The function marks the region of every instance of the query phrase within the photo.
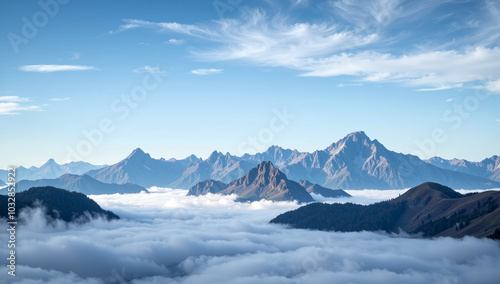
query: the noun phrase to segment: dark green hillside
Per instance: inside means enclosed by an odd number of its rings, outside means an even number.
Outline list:
[[[318,203],[310,204],[280,215],[273,219],[270,223],[278,223],[290,225],[291,227],[332,231],[358,231],[362,230],[373,231],[381,230],[398,232],[400,228],[406,232],[416,234],[420,233],[427,237],[437,237],[441,236],[462,237],[468,235],[479,237],[485,237],[498,238],[500,225],[500,191],[488,191],[480,193],[463,195],[445,186],[434,183],[425,183],[409,190],[404,194],[395,199],[366,206],[350,204],[324,204]]]
[[[97,203],[82,193],[70,192],[66,190],[53,187],[35,187],[23,192],[21,192],[16,194],[16,212],[18,213],[23,209],[29,207],[34,207],[41,203],[47,210],[46,211],[48,216],[54,219],[61,219],[67,222],[77,221],[84,221],[87,212],[91,217],[104,216],[107,220],[120,219],[117,215],[110,211],[103,210]],[[0,195],[0,217],[7,217],[7,207],[8,197],[4,195]]]
[[[404,203],[393,204],[385,202],[369,205],[359,205],[350,203],[342,204],[334,204],[314,203],[280,215],[271,221],[271,223],[278,223],[289,224],[295,228],[346,232],[349,231],[360,231],[364,230],[375,231],[383,230],[388,232],[393,231],[395,223],[405,208]]]

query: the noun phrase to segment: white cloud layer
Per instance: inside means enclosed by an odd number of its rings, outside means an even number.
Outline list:
[[[492,240],[469,238],[460,239],[440,238],[433,240],[408,238],[403,235],[388,235],[366,232],[342,233],[287,229],[281,226],[269,224],[268,221],[278,214],[299,206],[289,202],[274,203],[270,202],[236,203],[233,196],[186,197],[185,190],[176,190],[153,188],[151,194],[112,195],[91,196],[103,206],[116,212],[123,219],[109,223],[98,219],[84,225],[46,224],[39,209],[24,213],[30,222],[17,229],[18,250],[19,256],[16,283],[227,283],[333,283],[432,283],[495,283],[498,279],[498,266],[500,262],[500,247]],[[396,191],[377,196],[375,191],[359,191],[358,198],[381,199],[400,193]],[[5,225],[1,225],[0,241],[5,243],[7,239]],[[0,266],[0,278],[7,277],[7,266]],[[1,255],[7,255],[6,246],[0,246]]]
[[[19,70],[29,72],[37,72],[46,73],[50,72],[69,71],[75,71],[96,70],[100,70],[97,68],[92,66],[74,65],[26,65],[19,67]]]

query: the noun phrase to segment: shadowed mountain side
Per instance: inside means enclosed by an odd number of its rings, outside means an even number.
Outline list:
[[[339,189],[331,189],[323,187],[317,184],[313,184],[306,180],[300,180],[298,183],[303,187],[305,188],[307,192],[312,193],[319,194],[323,196],[324,197],[330,198],[345,197],[350,197],[352,196],[343,190]]]
[[[79,192],[88,195],[96,194],[133,193],[139,193],[142,191],[148,192],[147,189],[135,184],[109,184],[98,181],[87,175],[76,175],[67,174],[55,179],[44,179],[31,181],[29,180],[23,180],[17,183],[17,191],[23,191],[32,187],[51,186],[66,189],[66,190]]]
[[[313,200],[309,193],[301,186],[296,182],[288,180],[285,175],[273,166],[271,162],[262,162],[254,168],[249,171],[246,175],[228,184],[219,183],[209,180],[199,183],[189,190],[188,195],[202,195],[209,192],[227,195],[232,194],[237,194],[240,201],[253,201],[263,199],[277,201],[289,201],[296,200],[299,202],[311,202]]]
[[[205,195],[209,193],[218,193],[228,187],[228,184],[223,183],[219,181],[211,180],[206,180],[204,181],[199,183],[194,186],[189,190],[187,195],[190,196],[196,196]]]
[[[409,233],[422,233],[427,237],[449,236],[454,237],[461,237],[468,235],[479,237],[485,237],[493,235],[500,226],[500,191],[488,191],[464,196],[445,186],[434,183],[425,183],[409,190],[404,194],[395,199],[370,205],[342,204],[331,204],[313,203],[282,214],[273,219],[271,223],[287,224],[295,228],[341,231],[358,231],[362,230],[396,232],[401,229]]]
[[[81,193],[74,192],[70,192],[66,190],[48,186],[44,187],[33,187],[26,191],[20,192],[16,194],[16,212],[19,213],[22,209],[38,207],[42,205],[46,208],[46,213],[50,218],[63,220],[67,222],[83,222],[88,221],[89,217],[95,218],[101,216],[108,220],[119,219],[117,215],[110,211],[103,210],[96,202]],[[8,196],[0,195],[0,204],[2,204],[0,212],[0,216],[7,218],[8,216],[7,208]]]

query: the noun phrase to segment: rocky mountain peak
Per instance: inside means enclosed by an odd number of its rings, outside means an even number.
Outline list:
[[[136,150],[131,151],[133,152],[125,159],[131,160],[129,159],[140,159],[151,158],[149,154],[145,153],[142,149],[138,148],[134,149]]]
[[[286,179],[286,176],[275,167],[270,161],[264,161],[252,169],[244,176],[243,180],[243,184],[247,185],[254,184],[252,185],[263,186],[271,184],[274,185],[280,184],[281,180]]]

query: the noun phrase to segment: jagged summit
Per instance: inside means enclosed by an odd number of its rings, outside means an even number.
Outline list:
[[[351,133],[350,133],[344,138],[349,139],[368,139],[369,141],[369,138],[365,133],[364,131],[356,131]]]
[[[55,160],[52,158],[48,160],[44,165],[51,165],[55,164],[58,165],[57,161],[56,163]]]
[[[277,186],[282,179],[286,179],[286,175],[281,172],[269,161],[264,161],[252,169],[242,178],[240,183],[247,186],[251,184],[258,186],[264,186],[270,184]]]
[[[349,134],[343,138],[332,144],[328,147],[325,150],[331,153],[335,153],[346,147],[351,147],[355,146],[358,147],[362,146],[364,144],[365,146],[372,145],[373,141],[366,135],[364,131],[356,131],[358,132],[353,132]]]
[[[151,156],[143,151],[141,148],[135,148],[131,153],[126,159],[139,158],[151,158]]]

